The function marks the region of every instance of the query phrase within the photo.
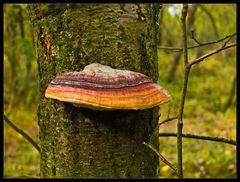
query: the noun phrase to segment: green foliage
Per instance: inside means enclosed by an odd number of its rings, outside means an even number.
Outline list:
[[[184,122],[183,133],[189,133],[203,135],[228,137],[236,140],[236,105],[235,107],[236,97],[226,113],[222,113],[222,108],[229,97],[233,80],[236,73],[236,52],[234,48],[208,58],[203,62],[196,65],[191,69],[189,80],[184,112]],[[220,178],[225,177],[236,178],[236,148],[230,145],[212,142],[183,138],[183,154],[184,176],[194,178],[216,177]],[[217,38],[212,30],[212,25],[205,13],[199,8],[197,11],[194,25],[196,37],[203,42],[207,42],[222,38],[229,34],[235,33],[236,22],[235,20],[236,16],[235,5],[203,5],[207,10],[211,12],[217,26],[219,37]],[[170,104],[161,108],[161,116],[160,120],[164,120],[167,116],[168,112],[170,108],[170,116],[177,116],[181,94],[183,74],[183,59],[181,58],[176,75],[171,82],[167,81],[168,70],[171,63],[169,60],[177,53],[171,52],[165,52],[159,49],[159,83],[169,91],[173,98]],[[177,155],[176,138],[166,138],[160,137],[160,152],[175,165],[177,165]],[[164,31],[166,35],[160,46],[168,46],[179,47],[180,43],[181,31],[179,24],[171,32]],[[176,132],[176,122],[172,121],[160,127],[160,132]],[[174,177],[170,172],[172,170],[162,163],[160,167],[161,171],[160,177]],[[165,21],[174,16],[165,14],[163,20],[167,30],[172,27],[177,22]],[[221,43],[217,45],[207,46],[201,49],[201,55],[220,47]],[[197,57],[195,50],[198,49],[189,50],[189,59],[190,61]],[[188,36],[189,46],[197,44]],[[175,45],[168,44],[168,39],[174,39]],[[223,17],[222,12],[228,12],[228,16]]]
[[[27,10],[26,5],[10,4],[6,4],[4,10],[4,101],[7,105],[10,110],[14,105],[22,102],[25,97],[29,98],[29,102],[36,102],[38,98],[37,89],[37,65],[35,52],[33,40],[32,27],[28,14]],[[33,91],[36,93],[29,96],[29,90]],[[30,86],[35,85],[34,88]]]
[[[38,101],[37,62],[35,56],[31,23],[29,19],[26,4],[5,4],[4,9],[4,113],[20,128],[27,132],[33,139],[39,143],[37,121],[36,113]],[[17,133],[4,122],[4,176],[8,177],[25,175],[34,176],[38,176],[39,172],[39,154],[21,135]]]

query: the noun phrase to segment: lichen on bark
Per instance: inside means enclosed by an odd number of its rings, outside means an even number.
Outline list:
[[[155,25],[155,18],[159,12],[159,9],[155,9],[152,16],[151,12],[152,7],[148,5],[123,4],[32,4],[29,7],[32,20],[37,41],[40,90],[40,101],[38,111],[38,121],[40,129],[41,149],[41,177],[68,177],[72,178],[83,177],[117,177],[121,178],[142,177],[156,177],[157,158],[154,153],[143,145],[142,141],[154,141],[157,147],[157,136],[153,136],[151,132],[157,121],[156,114],[157,108],[140,111],[123,111],[119,110],[115,111],[97,111],[81,108],[77,108],[70,104],[44,98],[44,92],[47,86],[50,82],[57,74],[69,71],[77,71],[82,70],[85,66],[94,62],[107,65],[119,69],[125,69],[142,72],[151,77],[153,81],[157,81],[157,74],[158,70],[157,63],[155,38],[156,34]]]

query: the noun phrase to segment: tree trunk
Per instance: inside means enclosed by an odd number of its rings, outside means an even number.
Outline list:
[[[17,27],[17,13],[16,9],[14,12],[14,7],[17,7],[15,6],[10,6],[9,8],[5,8],[6,17],[6,31],[8,32],[7,35],[8,35],[6,39],[8,46],[8,47],[6,50],[7,55],[9,62],[11,70],[10,88],[11,92],[11,98],[10,96],[8,107],[10,111],[15,104],[16,102],[15,96],[17,92],[18,93],[17,83],[18,81],[17,67],[19,66],[18,64],[16,52],[16,39],[13,38],[18,36]]]
[[[171,82],[175,76],[177,69],[178,66],[181,58],[182,56],[182,51],[180,52],[175,54],[172,60],[168,74],[167,79],[168,82]],[[199,5],[198,4],[194,4],[190,6],[188,16],[189,17],[187,23],[187,35],[189,36],[194,26],[195,16],[197,9]],[[179,46],[182,47],[182,44]]]
[[[44,93],[51,80],[58,74],[70,71],[81,71],[86,65],[96,62],[120,69],[126,69],[141,72],[151,77],[156,82],[158,77],[157,54],[157,42],[156,37],[158,29],[156,23],[160,9],[160,5],[143,5],[125,4],[32,4],[29,5],[30,15],[34,25],[34,29],[37,41],[39,78],[40,82],[40,101],[38,111],[38,122],[40,129],[41,151],[41,177],[68,177],[72,178],[81,177],[87,178],[92,177],[156,177],[156,172],[158,159],[153,152],[143,145],[143,141],[151,142],[158,148],[158,137],[151,134],[153,128],[157,123],[157,108],[139,111],[130,110],[126,111],[119,110],[113,111],[95,111],[83,108],[76,108],[71,104],[45,98]]]

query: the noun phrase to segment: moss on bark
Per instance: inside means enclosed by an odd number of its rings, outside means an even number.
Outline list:
[[[38,60],[41,98],[38,110],[38,121],[40,129],[41,149],[41,176],[44,177],[118,177],[156,177],[156,170],[158,160],[154,153],[144,146],[142,142],[152,140],[157,147],[157,136],[152,136],[151,132],[157,121],[156,115],[157,109],[151,109],[140,111],[94,111],[82,108],[76,108],[70,104],[44,98],[44,92],[48,84],[57,74],[69,71],[80,70],[86,65],[96,62],[120,69],[125,69],[142,72],[148,75],[156,82],[158,77],[158,72],[155,36],[156,36],[155,17],[159,14],[159,9],[153,10],[150,5],[120,4],[33,4],[29,6],[34,26],[34,31],[37,36]]]

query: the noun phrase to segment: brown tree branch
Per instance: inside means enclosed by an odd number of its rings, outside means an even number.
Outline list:
[[[17,132],[23,136],[28,142],[30,142],[37,151],[40,152],[40,148],[34,140],[26,133],[22,130],[17,127],[14,123],[9,120],[7,116],[4,115],[4,119],[8,125],[12,128]]]
[[[191,37],[197,44],[198,45],[202,45],[202,43],[201,43],[196,39],[195,35],[195,31],[193,29],[191,32]]]
[[[237,146],[236,145],[236,141],[232,139],[221,137],[205,136],[201,135],[189,134],[182,134],[182,137],[187,138],[197,139],[204,140],[208,140],[218,142],[225,143],[229,144]],[[178,135],[175,133],[159,133],[159,137],[175,137]]]
[[[158,152],[157,149],[155,149],[152,145],[145,142],[142,143],[148,147],[157,154],[161,161],[167,165],[178,175],[177,168],[172,164]]]
[[[183,115],[185,99],[187,90],[188,78],[190,68],[188,65],[188,57],[187,42],[186,23],[187,12],[188,10],[188,6],[187,4],[183,4],[181,20],[182,28],[182,42],[183,48],[184,66],[184,78],[182,90],[181,98],[178,116],[177,129],[177,147],[178,155],[177,153],[178,159],[178,176],[179,178],[183,178],[183,174],[182,155],[182,138],[183,120]]]
[[[202,61],[208,57],[213,55],[226,49],[236,46],[236,43],[231,43],[233,44],[226,45],[218,49],[212,51],[196,59],[195,59],[189,63],[189,65],[190,67],[197,63],[201,62]]]
[[[187,49],[192,49],[200,47],[209,45],[214,44],[216,44],[222,42],[227,39],[229,40],[227,42],[233,37],[237,34],[235,33],[228,35],[223,38],[216,40],[204,43],[202,43],[198,45],[188,47]],[[179,52],[183,50],[182,48],[176,47],[157,47],[160,49],[171,51]]]
[[[174,120],[178,118],[178,116],[175,116],[175,117],[164,119],[166,120],[161,121],[158,125],[158,127],[161,125],[166,123],[167,122]]]

